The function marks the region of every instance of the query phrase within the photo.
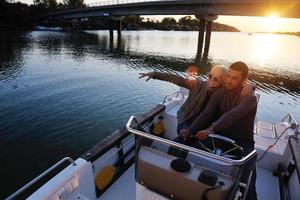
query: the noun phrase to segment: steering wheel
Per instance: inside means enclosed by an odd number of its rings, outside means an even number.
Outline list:
[[[211,153],[229,158],[234,159],[238,159],[242,158],[243,154],[243,148],[239,145],[237,145],[235,141],[227,137],[216,134],[211,133],[209,134],[208,135],[208,139],[205,141],[210,140],[211,146],[206,145],[204,144],[200,141],[198,141],[202,148]],[[225,150],[224,147],[218,147],[216,144],[216,139],[222,141],[223,144],[233,147]],[[234,151],[236,152],[238,153],[234,153]]]

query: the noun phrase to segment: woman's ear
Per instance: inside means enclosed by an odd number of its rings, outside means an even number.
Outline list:
[[[246,84],[248,80],[248,76],[244,78],[243,81],[243,85],[245,85]]]

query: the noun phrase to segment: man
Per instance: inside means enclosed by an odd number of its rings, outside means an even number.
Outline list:
[[[254,93],[252,93],[246,96],[241,96],[242,89],[248,78],[248,74],[249,70],[247,65],[242,62],[234,62],[229,68],[225,81],[225,87],[218,90],[212,95],[207,106],[191,125],[188,129],[182,130],[182,134],[188,135],[193,135],[200,140],[206,139],[210,132],[214,132],[223,135],[236,141],[236,143],[243,147],[245,156],[254,150],[254,135],[253,131],[254,123],[257,107],[257,99]],[[241,181],[245,183],[250,174],[251,168],[254,168],[250,185],[246,199],[249,200],[253,200],[257,199],[256,195],[255,186],[256,179],[255,158],[249,162],[245,166]],[[207,125],[210,119],[217,110],[221,117],[213,123],[207,129],[203,130]]]

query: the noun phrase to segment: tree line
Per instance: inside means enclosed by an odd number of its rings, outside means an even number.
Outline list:
[[[185,31],[197,31],[199,28],[199,20],[190,16],[185,16],[176,21],[176,19],[172,17],[168,17],[164,18],[160,21],[156,20],[152,20],[148,18],[144,18],[139,16],[130,16],[124,18],[123,22],[126,28],[130,30],[131,29],[145,29],[164,30]],[[213,22],[212,31],[222,31],[235,32],[239,32],[239,30],[235,27],[215,22]]]

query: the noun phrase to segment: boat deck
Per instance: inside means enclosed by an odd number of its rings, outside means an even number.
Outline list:
[[[132,166],[112,185],[99,199],[99,200],[116,199],[128,200],[132,200],[136,199],[136,190],[135,173],[135,169],[133,164]]]
[[[134,164],[99,198],[99,200],[110,199],[114,199],[131,200],[136,199],[136,189]],[[268,199],[276,200],[280,200],[279,185],[277,177],[273,176],[272,172],[269,171],[265,169],[259,168],[257,168],[257,177],[256,188],[259,200]]]

